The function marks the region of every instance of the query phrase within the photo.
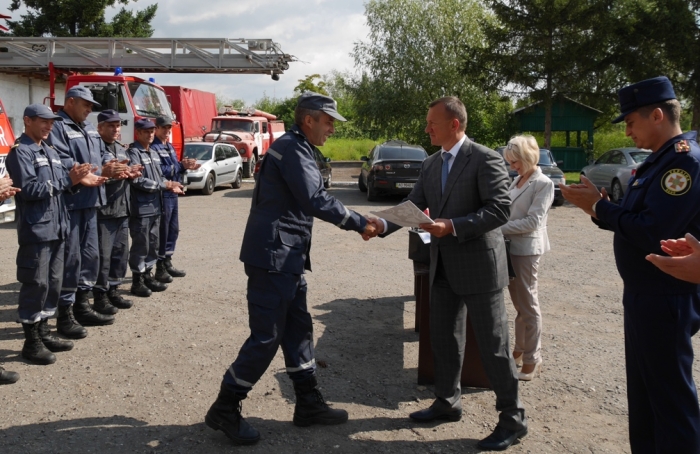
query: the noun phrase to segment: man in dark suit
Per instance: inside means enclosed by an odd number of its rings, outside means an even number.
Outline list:
[[[280,346],[283,351],[288,374],[294,385],[296,400],[293,422],[298,426],[341,424],[348,420],[347,411],[329,408],[317,388],[313,342],[313,326],[306,302],[307,287],[303,273],[311,269],[309,256],[314,216],[342,229],[359,232],[366,238],[376,235],[375,228],[362,216],[346,207],[326,192],[314,156],[317,146],[322,146],[328,137],[334,133],[334,120],[346,121],[336,110],[336,102],[331,98],[310,91],[300,96],[295,112],[295,125],[269,148],[258,175],[240,254],[248,277],[247,288],[250,334],[233,363],[224,375],[218,397],[207,413],[204,423],[216,430],[222,430],[235,444],[253,444],[259,440],[260,434],[241,417],[241,402],[267,369]]]
[[[525,411],[518,398],[517,370],[510,351],[507,316],[502,289],[508,285],[507,259],[504,240],[499,227],[508,221],[510,209],[508,174],[502,157],[496,152],[469,140],[466,136],[467,113],[464,104],[457,97],[445,97],[430,103],[426,131],[430,136],[432,145],[441,146],[441,151],[425,160],[417,183],[407,198],[422,210],[429,208],[435,223],[420,226],[431,234],[430,263],[430,329],[435,369],[435,401],[429,408],[409,415],[416,422],[427,422],[438,420],[458,421],[462,415],[460,378],[466,339],[466,317],[469,312],[484,368],[497,397],[496,409],[500,411],[499,422],[492,434],[477,445],[483,450],[504,450],[527,433]],[[401,227],[382,220],[374,220],[378,230],[389,234]]]

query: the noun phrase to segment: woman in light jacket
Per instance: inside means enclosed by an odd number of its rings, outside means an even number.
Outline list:
[[[554,186],[550,178],[544,175],[538,165],[540,153],[536,139],[529,135],[519,135],[512,138],[504,151],[504,156],[511,168],[519,173],[510,186],[511,208],[509,221],[501,229],[506,238],[511,239],[510,252],[512,263],[516,276],[510,283],[508,289],[517,313],[515,321],[515,344],[513,356],[518,366],[523,365],[518,377],[521,380],[531,380],[538,375],[542,365],[541,348],[541,314],[538,300],[537,279],[538,267],[541,255],[550,249],[546,228],[548,210],[552,204],[554,196]]]

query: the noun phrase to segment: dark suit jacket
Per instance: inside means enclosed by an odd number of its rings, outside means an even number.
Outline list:
[[[414,188],[407,198],[421,209],[429,208],[431,219],[441,218],[452,219],[457,236],[450,235],[440,238],[431,236],[431,249],[430,281],[432,286],[439,258],[442,262],[450,284],[455,293],[463,295],[493,292],[506,287],[509,281],[504,239],[499,227],[508,221],[510,210],[509,179],[503,158],[496,152],[466,139],[455,159],[448,177],[444,194],[441,190],[442,153],[435,153],[424,161],[419,178]],[[399,229],[397,225],[389,223],[387,234]]]

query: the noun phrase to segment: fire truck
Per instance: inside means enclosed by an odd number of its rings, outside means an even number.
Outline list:
[[[7,155],[15,141],[15,137],[8,118],[3,105],[0,100],[0,177],[4,177],[6,173],[5,162]],[[15,221],[15,209],[14,196],[0,203],[0,223]]]

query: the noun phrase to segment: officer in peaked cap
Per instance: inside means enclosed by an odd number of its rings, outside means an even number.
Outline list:
[[[64,166],[55,150],[45,142],[55,124],[64,121],[63,117],[55,114],[46,106],[34,103],[25,109],[23,119],[25,131],[14,144],[6,160],[7,169],[14,183],[21,190],[16,194],[17,216],[17,235],[19,246],[17,257],[17,278],[21,285],[18,304],[18,321],[22,323],[25,335],[22,357],[35,364],[53,364],[57,360],[53,353],[71,350],[74,344],[51,335],[47,320],[55,314],[61,289],[64,271],[64,243],[70,233],[69,214],[64,198],[64,193],[79,188],[90,188],[101,184],[101,178],[91,173],[92,167],[89,163],[72,165],[70,171]]]
[[[234,362],[224,375],[218,397],[206,415],[205,422],[211,428],[222,431],[236,444],[251,444],[259,441],[259,433],[241,417],[240,403],[266,370],[281,345],[288,374],[294,384],[296,403],[293,421],[298,426],[344,423],[349,418],[346,411],[329,408],[317,388],[313,342],[313,327],[306,301],[307,286],[303,273],[311,269],[309,257],[313,219],[317,217],[342,229],[370,234],[375,232],[374,226],[358,213],[350,210],[326,192],[314,156],[317,146],[322,146],[334,130],[334,120],[345,120],[337,111],[333,98],[315,93],[305,93],[299,98],[295,113],[295,125],[269,148],[260,170],[253,196],[240,254],[248,279],[247,288],[250,334]]]
[[[639,167],[619,205],[610,202],[604,189],[600,191],[588,180],[582,177],[582,184],[562,187],[562,195],[591,215],[597,226],[614,231],[614,251],[618,270],[624,283],[623,302],[630,444],[633,453],[700,453],[700,409],[692,374],[693,350],[690,338],[700,329],[700,286],[680,280],[662,272],[644,258],[649,253],[662,254],[660,241],[667,238],[678,238],[689,232],[697,237],[700,232],[700,148],[696,140],[696,132],[683,133],[680,126],[681,107],[667,77],[658,77],[627,86],[619,91],[621,115],[613,122],[625,121],[627,134],[638,147],[654,151]]]
[[[128,242],[129,232],[128,227],[130,200],[130,179],[140,176],[140,166],[133,166],[123,173],[107,180],[105,184],[105,203],[98,209],[97,216],[100,262],[96,284],[93,289],[95,311],[108,315],[114,315],[120,309],[127,309],[132,306],[132,302],[123,298],[118,292],[118,288],[126,274],[128,255]],[[97,128],[103,143],[102,160],[104,164],[115,161],[125,164],[130,163],[126,148],[116,138],[120,136],[121,118],[116,110],[103,110],[98,116]]]
[[[162,192],[171,191],[177,194],[182,194],[182,184],[165,179],[162,174],[160,156],[151,147],[155,134],[155,125],[150,119],[139,119],[135,124],[136,141],[129,146],[128,153],[131,165],[142,165],[141,175],[131,181],[131,210],[129,224],[132,243],[129,253],[129,263],[132,273],[131,294],[142,297],[149,297],[152,291],[163,291],[167,289],[167,284],[155,280],[152,271],[157,261],[157,251],[159,243],[159,228],[162,211]]]

